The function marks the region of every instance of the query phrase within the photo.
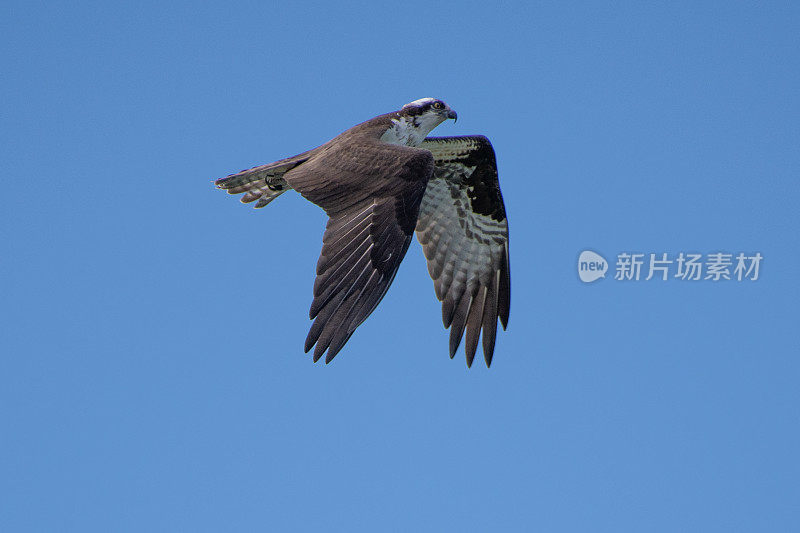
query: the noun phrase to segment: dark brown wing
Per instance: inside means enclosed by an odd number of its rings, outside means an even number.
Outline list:
[[[318,154],[284,176],[290,186],[314,203],[322,207],[330,217],[323,238],[323,245],[318,264],[310,315],[314,321],[304,346],[307,353],[315,343],[314,362],[327,350],[326,363],[332,360],[357,328],[372,312],[386,293],[409,246],[415,227],[426,183],[433,171],[433,156],[425,150],[381,143],[377,139],[361,137],[332,142],[322,148]]]
[[[465,351],[468,367],[472,364],[482,329],[484,358],[488,367],[491,363],[495,342],[498,317],[505,330],[509,316],[510,300],[510,285],[507,220],[498,181],[495,154],[490,142],[483,136],[465,137],[429,137],[420,146],[432,152],[436,167],[421,204],[416,234],[423,247],[438,300],[443,302],[442,308],[444,327],[450,327],[450,357],[454,356],[466,327]]]

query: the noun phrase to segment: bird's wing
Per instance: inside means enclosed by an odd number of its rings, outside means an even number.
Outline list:
[[[426,150],[382,143],[375,139],[329,143],[318,155],[284,175],[289,185],[309,200],[323,208],[329,216],[317,269],[310,318],[315,319],[306,340],[305,352],[315,345],[314,362],[327,350],[326,363],[332,360],[360,324],[372,313],[387,291],[411,241],[425,188],[434,166],[432,154]]]
[[[491,364],[496,335],[498,317],[505,330],[509,316],[510,300],[510,285],[507,220],[498,181],[495,153],[487,138],[480,136],[463,137],[428,137],[420,147],[431,151],[435,159],[435,169],[421,204],[416,230],[427,260],[428,269],[433,280],[437,298],[441,301],[444,326],[450,328],[450,357],[454,356],[466,327],[465,349],[467,364],[471,366],[477,347],[479,336],[483,329],[483,351],[487,367]]]

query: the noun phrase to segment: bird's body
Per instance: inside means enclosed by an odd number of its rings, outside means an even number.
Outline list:
[[[323,145],[302,154],[248,170],[217,180],[217,186],[233,194],[243,193],[242,202],[256,202],[256,207],[263,207],[290,188],[324,209],[329,217],[318,264],[310,315],[314,321],[306,341],[306,352],[316,344],[314,362],[327,351],[326,362],[332,360],[360,324],[371,314],[390,286],[416,230],[426,256],[438,298],[443,302],[443,322],[451,328],[450,351],[453,356],[466,328],[467,365],[472,363],[482,329],[485,363],[491,364],[498,317],[505,328],[508,319],[510,296],[508,257],[508,229],[497,177],[495,154],[487,138],[478,136],[427,138],[428,133],[446,119],[457,115],[442,101],[426,98],[412,102],[396,112],[381,115],[349,129]]]

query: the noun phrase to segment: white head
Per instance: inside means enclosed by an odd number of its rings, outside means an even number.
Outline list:
[[[401,116],[417,117],[420,121],[429,122],[435,122],[431,129],[447,119],[457,119],[457,113],[453,110],[444,102],[440,100],[432,98],[421,98],[403,106],[399,112]]]
[[[457,113],[450,108],[447,104],[440,100],[432,98],[422,98],[404,105],[398,113],[398,119],[392,120],[395,124],[394,128],[387,132],[386,141],[415,146],[420,144],[433,129],[447,119],[457,119]]]

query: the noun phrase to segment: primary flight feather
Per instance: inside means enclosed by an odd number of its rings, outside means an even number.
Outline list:
[[[324,209],[329,217],[317,266],[310,315],[314,320],[304,345],[307,353],[313,346],[315,363],[325,354],[325,362],[330,362],[384,297],[410,244],[414,230],[423,247],[446,328],[450,327],[450,358],[454,356],[463,336],[467,363],[471,367],[481,334],[485,363],[490,366],[495,344],[498,318],[505,330],[509,316],[510,286],[507,219],[499,186],[494,149],[484,136],[426,137],[434,128],[447,119],[457,119],[456,112],[439,99],[425,98],[407,104],[398,111],[381,115],[353,127],[328,142],[307,152],[216,180],[217,187],[242,196],[241,201],[262,208],[290,188]]]

